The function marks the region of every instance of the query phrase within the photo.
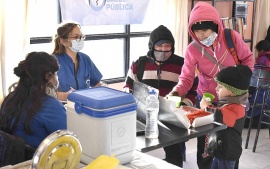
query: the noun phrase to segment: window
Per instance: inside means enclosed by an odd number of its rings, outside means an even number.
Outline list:
[[[153,13],[154,1],[151,0],[149,6],[152,6],[147,12],[146,19],[153,22],[145,22],[148,24],[124,25],[112,25],[90,26],[82,26],[82,31],[86,36],[85,45],[82,51],[83,52],[90,56],[90,57],[103,75],[103,79],[105,79],[107,83],[122,82],[125,78],[131,63],[137,59],[140,56],[146,55],[148,50],[148,43],[150,32],[164,21],[157,19],[161,17],[152,17],[153,15],[157,16],[161,12]],[[53,48],[53,44],[51,41],[58,25],[61,21],[60,6],[58,1],[36,0],[34,1],[30,1],[30,13],[32,14],[30,17],[30,44],[29,51],[45,51],[52,54]],[[161,2],[155,4],[162,6]]]

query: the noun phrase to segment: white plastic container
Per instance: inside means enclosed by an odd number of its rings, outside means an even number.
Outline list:
[[[116,158],[119,159],[121,164],[129,163],[134,157],[134,153],[136,136],[136,113],[137,105],[132,94],[127,93],[105,87],[96,87],[88,89],[73,92],[68,96],[67,107],[67,129],[74,132],[79,139],[82,146],[82,152],[81,161],[86,164],[90,163],[94,159],[101,155],[106,155],[110,156],[115,155]]]

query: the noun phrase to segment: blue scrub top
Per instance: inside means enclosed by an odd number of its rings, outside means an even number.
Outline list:
[[[58,91],[61,92],[66,92],[70,90],[69,86],[75,89],[84,89],[88,87],[86,81],[90,81],[90,86],[94,86],[99,82],[101,81],[102,77],[102,75],[95,65],[91,60],[89,56],[83,53],[79,52],[77,53],[78,63],[78,70],[76,74],[75,73],[75,66],[71,58],[65,53],[56,56],[58,60],[58,62],[60,66],[58,73],[59,86]]]
[[[67,129],[67,123],[66,110],[63,105],[63,104],[59,102],[56,98],[49,96],[44,100],[44,101],[41,108],[36,114],[31,121],[30,127],[33,133],[33,134],[30,135],[25,132],[24,127],[24,123],[22,119],[22,121],[18,126],[18,128],[14,131],[13,135],[15,135],[21,137],[25,140],[26,144],[30,145],[32,147],[37,148],[40,144],[47,136],[56,131],[59,130]]]

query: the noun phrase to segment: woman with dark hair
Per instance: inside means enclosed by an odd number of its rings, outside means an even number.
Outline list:
[[[67,129],[66,118],[66,112],[63,104],[58,101],[56,97],[56,90],[58,86],[57,72],[59,68],[59,66],[55,57],[45,52],[32,52],[27,55],[26,59],[20,62],[17,67],[14,68],[14,74],[20,78],[17,86],[4,100],[1,106],[0,115],[0,130],[13,135],[18,136],[23,138],[27,144],[35,148],[37,148],[42,141],[44,139],[50,134],[59,129]]]
[[[256,64],[260,65],[269,66],[270,66],[270,42],[267,40],[262,40],[258,42],[255,47],[258,52],[258,57],[256,59]]]
[[[253,66],[257,69],[261,69],[270,71],[270,42],[267,40],[262,40],[258,42],[255,47],[258,53],[258,55],[256,59],[255,66]],[[261,110],[262,109],[257,107],[257,108],[254,109],[253,116],[252,128],[258,129],[258,125],[260,118]],[[251,105],[254,103],[256,92],[255,92],[257,88],[253,86],[250,86],[249,89],[249,101]],[[257,94],[257,101],[256,99],[257,104],[262,104],[265,90],[260,90]],[[245,128],[249,128],[250,118],[246,118],[245,124]],[[263,115],[263,119],[262,120],[267,122],[269,118],[268,117],[267,115]],[[251,115],[252,109],[250,109],[247,111],[247,115],[250,117]],[[261,126],[261,128],[268,128],[268,125],[262,123]],[[268,99],[266,100],[268,107],[270,107],[270,99]]]
[[[57,32],[55,36],[54,42],[55,46],[53,52],[53,54],[57,57],[60,68],[58,72],[59,85],[58,94],[58,100],[66,100],[69,93],[74,89],[82,89],[97,86],[101,86],[102,75],[90,58],[89,56],[79,51],[83,49],[84,43],[85,35],[82,34],[80,24],[73,22],[66,22],[68,23],[63,23],[58,27]]]

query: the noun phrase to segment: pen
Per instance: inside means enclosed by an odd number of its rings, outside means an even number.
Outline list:
[[[74,90],[69,84],[65,84],[72,90]]]

